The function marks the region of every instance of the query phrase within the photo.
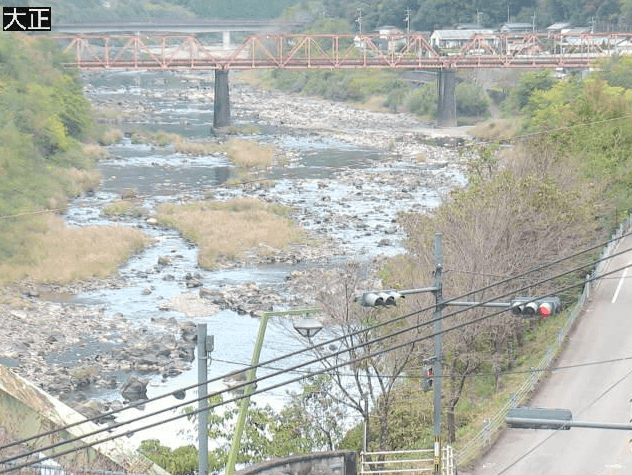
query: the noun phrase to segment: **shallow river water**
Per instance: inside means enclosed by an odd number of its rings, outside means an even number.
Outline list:
[[[163,307],[164,303],[190,290],[185,285],[187,275],[195,274],[205,288],[215,289],[253,282],[259,286],[271,286],[283,294],[287,277],[292,271],[314,266],[328,266],[351,258],[368,259],[377,256],[401,253],[402,232],[393,221],[397,212],[428,209],[438,205],[442,192],[464,181],[456,168],[423,164],[412,161],[387,159],[388,152],[378,148],[356,145],[325,135],[270,127],[255,140],[275,144],[290,158],[286,165],[268,172],[276,183],[271,189],[251,191],[254,195],[292,206],[295,220],[315,236],[328,236],[337,250],[321,262],[282,263],[206,271],[197,266],[197,248],[185,240],[175,231],[147,224],[144,218],[115,219],[116,224],[140,228],[155,240],[150,246],[119,270],[125,286],[84,292],[73,297],[73,302],[103,307],[106,315],[121,314],[130,320],[151,328],[153,318],[191,319],[179,311]],[[92,195],[77,199],[68,211],[66,221],[72,226],[113,224],[101,211],[108,203],[120,199],[122,191],[132,188],[149,214],[159,202],[200,199],[210,192],[220,200],[245,193],[237,188],[222,186],[231,174],[232,166],[224,156],[193,157],[176,153],[169,147],[160,148],[133,143],[127,138],[109,148],[111,158],[99,161],[98,168],[103,176],[101,187]],[[96,104],[124,105],[137,104],[142,114],[124,127],[175,132],[191,138],[205,138],[209,135],[213,103],[207,100],[193,100],[185,93],[189,86],[170,74],[107,73],[87,78],[88,93]],[[259,323],[259,319],[227,310],[210,315],[198,316],[193,321],[208,324],[208,333],[214,335],[215,346],[208,374],[212,378],[246,366],[250,361]],[[295,336],[285,320],[272,319],[267,331],[261,362],[296,350],[308,344]],[[147,390],[150,398],[197,382],[197,369],[195,360],[188,371],[166,381],[159,375],[153,375]],[[164,430],[139,432],[135,439],[157,438],[171,447],[195,441],[191,426],[183,423]],[[235,123],[257,122],[256,114],[248,111],[247,104],[236,103],[232,108]],[[281,407],[287,399],[283,388],[256,397],[259,402]],[[422,175],[429,185],[425,187],[402,185],[411,175]],[[115,391],[103,390],[89,396],[104,399],[116,399],[121,396]],[[160,256],[174,256],[167,271],[156,268]],[[164,401],[156,407],[175,403],[173,399]],[[389,176],[389,180],[379,180],[380,175]]]

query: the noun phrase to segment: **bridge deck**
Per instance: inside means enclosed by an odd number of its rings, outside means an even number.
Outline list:
[[[423,34],[381,35],[312,35],[286,34],[252,35],[236,46],[218,45],[207,39],[202,40],[193,35],[54,35],[56,39],[65,43],[65,50],[74,54],[74,61],[67,64],[84,69],[156,69],[160,70],[195,69],[347,69],[370,68],[415,69],[505,68],[587,68],[597,59],[617,54],[632,54],[632,33],[602,33],[594,34],[541,36],[535,34],[475,35],[457,51],[444,52],[431,45]]]

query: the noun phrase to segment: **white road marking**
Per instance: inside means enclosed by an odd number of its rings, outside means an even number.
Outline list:
[[[627,266],[624,270],[623,274],[618,284],[615,292],[613,296],[612,301],[613,305],[616,302],[617,298],[622,286],[627,274],[628,269]]]

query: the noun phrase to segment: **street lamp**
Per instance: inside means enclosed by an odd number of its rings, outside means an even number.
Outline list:
[[[294,322],[293,325],[295,330],[302,336],[309,340],[317,334],[323,327],[321,323],[317,319],[313,318],[304,318]]]

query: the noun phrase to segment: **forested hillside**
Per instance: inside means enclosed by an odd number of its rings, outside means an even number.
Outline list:
[[[327,18],[343,18],[351,31],[358,31],[361,22],[363,32],[371,31],[382,25],[392,25],[404,29],[409,25],[415,31],[427,31],[443,28],[450,28],[456,25],[478,23],[482,26],[496,28],[508,21],[530,23],[541,29],[545,28],[555,22],[565,21],[577,26],[593,25],[598,29],[628,29],[632,23],[632,0],[489,0],[485,1],[445,0],[319,0],[312,1],[280,0],[259,1],[253,0],[214,1],[194,0],[50,0],[47,5],[52,5],[53,22],[62,22],[120,18],[146,19],[159,17],[236,18],[276,18],[281,16],[310,23]]]
[[[69,280],[95,275],[104,276],[116,268],[120,256],[94,256],[115,231],[111,229],[67,230],[55,213],[63,210],[69,198],[91,190],[98,185],[100,178],[91,168],[97,146],[84,145],[94,131],[90,105],[83,93],[83,87],[77,73],[60,66],[62,58],[57,47],[52,42],[23,35],[4,33],[0,38],[0,281],[18,280],[26,276],[42,279]],[[123,243],[122,255],[127,255],[144,241],[136,231],[130,233],[125,230],[119,237],[126,241],[125,236],[131,238],[131,248]],[[89,261],[96,265],[85,265]]]

